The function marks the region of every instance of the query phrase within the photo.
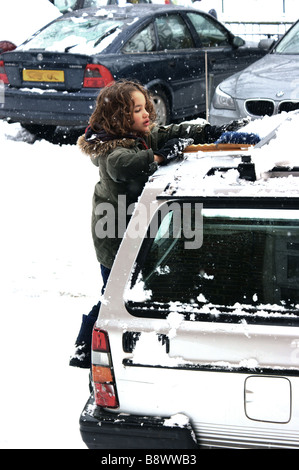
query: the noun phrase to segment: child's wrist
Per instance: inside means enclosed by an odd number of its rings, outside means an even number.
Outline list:
[[[164,158],[162,156],[158,155],[155,154],[154,157],[154,161],[155,161],[159,164],[163,163],[164,162]]]

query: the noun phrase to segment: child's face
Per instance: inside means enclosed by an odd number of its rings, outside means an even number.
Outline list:
[[[132,126],[132,130],[140,134],[140,133],[144,134],[149,133],[149,129],[150,123],[149,114],[145,108],[146,104],[146,100],[143,94],[139,91],[134,91],[131,96],[134,103],[133,112],[133,116],[134,122]]]

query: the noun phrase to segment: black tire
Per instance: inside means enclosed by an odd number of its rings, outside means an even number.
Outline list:
[[[170,110],[169,101],[164,91],[159,88],[151,90],[151,93],[156,113],[157,117],[155,122],[159,125],[165,125],[169,124],[170,120]]]
[[[42,138],[49,139],[54,136],[56,126],[47,125],[27,124],[21,124],[21,126],[32,134],[36,135],[38,139],[39,138]]]
[[[84,133],[84,128],[80,129],[78,128],[53,126],[49,125],[22,124],[22,127],[35,136],[37,140],[43,139],[51,143],[60,145],[69,144],[76,144],[78,137]]]

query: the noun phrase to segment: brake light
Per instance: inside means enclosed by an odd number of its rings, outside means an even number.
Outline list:
[[[94,88],[101,88],[106,86],[110,84],[114,81],[113,77],[111,73],[107,68],[102,65],[98,64],[87,64],[85,69],[83,83],[83,87]]]
[[[0,60],[0,80],[5,83],[3,84],[7,84],[9,83],[8,78],[6,74],[6,73],[4,65],[4,61],[2,60]]]
[[[108,333],[105,331],[94,327],[92,341],[92,373],[94,388],[95,400],[97,405],[102,407],[117,408],[119,405],[111,356]]]
[[[104,330],[95,329],[95,330],[92,337],[92,350],[96,352],[104,352],[109,353],[110,351],[108,335]]]

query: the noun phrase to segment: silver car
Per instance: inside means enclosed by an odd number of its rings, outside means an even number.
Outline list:
[[[249,116],[253,119],[262,117],[267,115],[271,116],[280,113],[284,111],[288,112],[299,108],[299,19],[272,49],[268,54],[245,69],[220,83],[216,90],[211,104],[209,120],[212,124],[219,125],[234,119]]]

